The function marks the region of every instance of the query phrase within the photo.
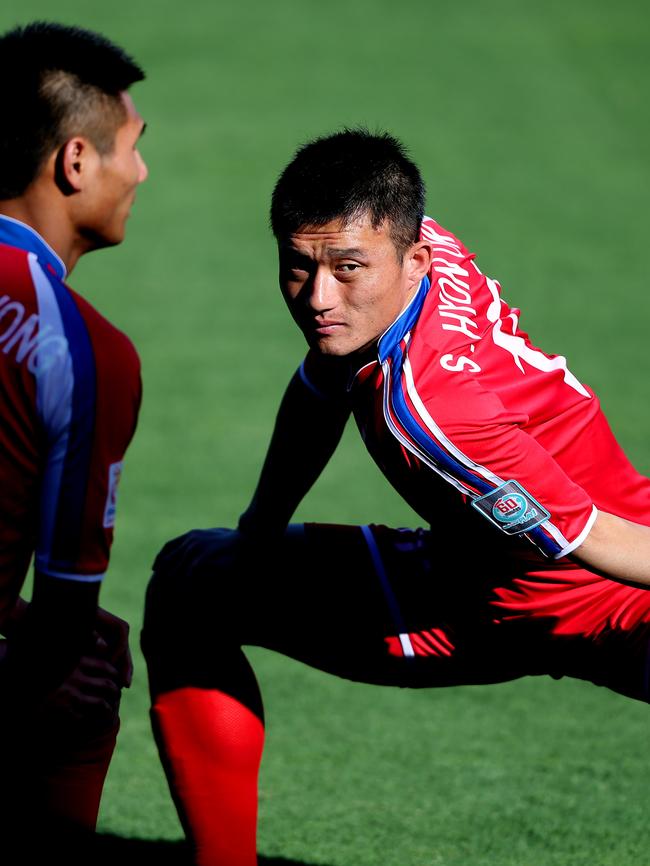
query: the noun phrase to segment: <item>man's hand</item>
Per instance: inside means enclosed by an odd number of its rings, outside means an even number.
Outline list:
[[[129,688],[132,682],[133,670],[133,664],[128,641],[129,633],[129,623],[103,609],[98,607],[94,636],[96,640],[98,649],[105,650],[107,659],[116,670],[119,678],[118,682],[119,686]]]
[[[95,626],[91,643],[87,646],[75,667],[60,685],[39,697],[33,692],[34,701],[29,708],[21,698],[13,708],[14,723],[19,724],[24,712],[34,713],[48,724],[78,724],[101,728],[115,724],[118,717],[121,689],[131,684],[133,668],[128,642],[129,626],[125,621],[102,609],[97,609]],[[0,666],[7,653],[11,640],[2,640],[0,644]]]
[[[128,642],[129,626],[127,622],[103,609],[98,608],[93,636],[93,644],[84,654],[75,668],[60,686],[46,697],[41,708],[42,716],[50,722],[104,728],[117,723],[122,688],[131,686],[133,671],[133,664]]]
[[[49,723],[66,725],[71,724],[102,728],[110,726],[117,723],[123,674],[110,659],[108,644],[97,634],[95,647],[81,658],[77,666],[61,685],[44,699],[38,714]]]
[[[218,567],[231,565],[243,551],[242,536],[238,531],[224,528],[212,528],[214,529],[193,530],[168,542],[160,551],[153,565],[154,572],[185,580],[191,575],[208,575]]]
[[[181,630],[190,628],[201,629],[205,624],[198,624],[203,616],[211,619],[210,628],[216,628],[216,619],[222,612],[208,607],[196,608],[195,598],[207,598],[212,581],[216,586],[220,574],[233,574],[234,569],[242,563],[245,547],[240,533],[233,529],[215,528],[202,530],[193,530],[168,542],[160,551],[153,565],[153,574],[147,589],[144,622],[142,634],[142,646],[146,656],[155,653],[159,662]]]

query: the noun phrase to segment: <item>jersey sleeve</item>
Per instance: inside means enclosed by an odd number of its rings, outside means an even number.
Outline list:
[[[459,375],[448,388],[438,377],[434,387],[425,377],[415,382],[407,361],[402,374],[392,385],[390,407],[394,424],[422,461],[452,484],[493,527],[494,531],[526,538],[547,556],[557,558],[567,555],[585,539],[596,517],[596,509],[587,493],[570,478],[554,458],[525,428],[526,418],[506,410],[497,395],[483,388],[474,377]]]
[[[310,350],[299,367],[297,373],[303,383],[314,395],[324,400],[338,400],[347,399],[347,385],[349,377],[349,367],[344,359],[322,356],[314,350]]]
[[[48,576],[86,582],[101,581],[107,569],[115,520],[117,488],[121,473],[124,454],[135,429],[141,394],[139,359],[128,339],[85,302],[64,286],[37,272],[35,276],[42,328],[48,327],[50,334],[57,337],[56,352],[45,355],[36,369],[37,410],[43,430],[45,459],[41,485],[35,558],[36,570]]]

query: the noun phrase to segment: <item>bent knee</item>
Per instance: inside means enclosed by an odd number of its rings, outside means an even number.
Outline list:
[[[209,641],[231,639],[239,635],[239,624],[242,620],[242,612],[246,606],[245,597],[245,582],[234,575],[231,568],[217,567],[210,574],[194,575],[194,579],[185,581],[165,572],[153,571],[146,592],[141,645],[145,658],[160,651],[161,647],[171,641],[193,644],[201,640]]]

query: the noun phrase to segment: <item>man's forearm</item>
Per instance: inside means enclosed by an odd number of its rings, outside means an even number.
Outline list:
[[[0,675],[7,689],[21,694],[24,702],[37,701],[60,684],[75,666],[92,639],[97,607],[98,584],[74,583],[70,581],[48,578],[36,573],[32,603],[26,606],[18,624],[11,631],[6,647],[7,651],[1,666]]]
[[[572,557],[582,565],[604,576],[617,581],[650,587],[650,528],[621,518],[600,510],[587,539],[573,552]]]
[[[319,397],[310,391],[296,374],[291,381],[281,403],[272,437],[257,487],[250,506],[243,514],[240,523],[241,531],[258,534],[274,534],[284,529],[298,505],[324,469],[340,441],[349,413],[348,405]]]

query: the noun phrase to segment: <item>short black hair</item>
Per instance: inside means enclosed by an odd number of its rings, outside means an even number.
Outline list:
[[[365,128],[346,128],[338,133],[312,140],[300,147],[280,176],[273,191],[270,218],[273,233],[278,240],[305,226],[320,226],[338,218],[345,224],[369,214],[374,229],[388,220],[390,234],[400,260],[410,245],[418,240],[420,226],[424,213],[425,187],[417,166],[410,160],[404,147],[397,139],[385,132],[371,133]]]
[[[127,115],[119,94],[145,77],[142,68],[122,50],[100,34],[79,28],[51,22],[39,21],[12,29],[0,37],[0,80],[4,83],[2,101],[2,128],[0,132],[0,199],[10,199],[21,195],[38,175],[46,159],[74,134],[86,135],[101,154],[112,151],[115,133]]]

